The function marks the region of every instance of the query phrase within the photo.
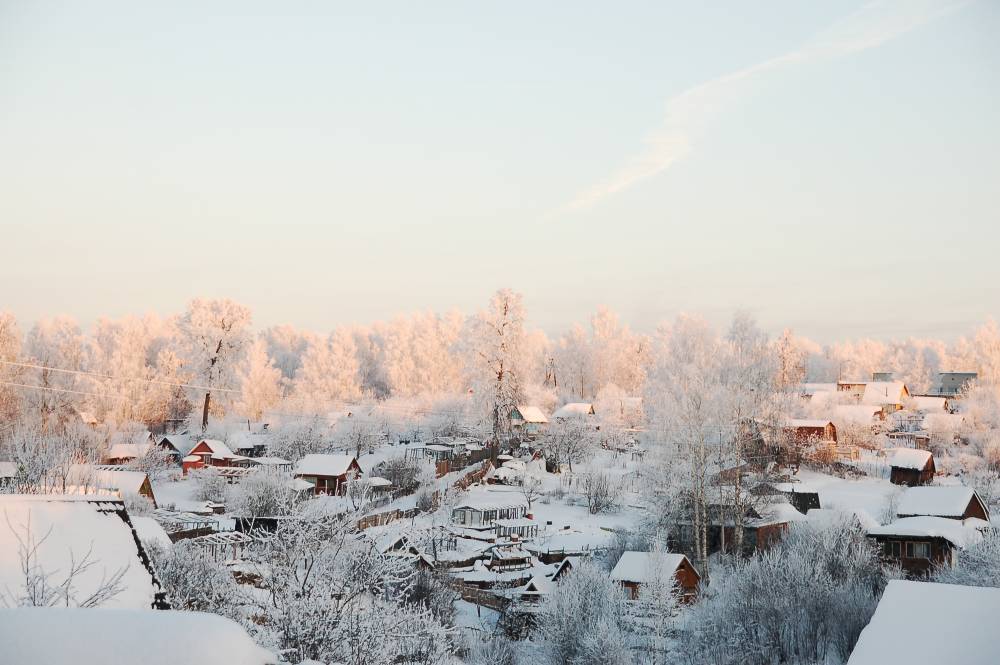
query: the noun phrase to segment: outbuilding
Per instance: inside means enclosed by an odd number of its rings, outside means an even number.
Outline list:
[[[897,448],[890,453],[888,463],[890,467],[890,481],[894,484],[912,486],[925,485],[933,480],[935,473],[935,467],[933,455],[930,451],[906,448]]]
[[[696,597],[700,580],[700,575],[685,555],[676,553],[624,551],[610,574],[611,579],[622,585],[629,599],[636,600],[643,585],[651,583],[665,583],[671,577],[675,578],[679,595],[684,599],[690,601]]]

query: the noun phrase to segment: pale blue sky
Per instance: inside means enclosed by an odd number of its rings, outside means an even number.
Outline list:
[[[65,312],[88,324],[100,315],[179,311],[193,295],[231,297],[252,306],[257,326],[285,323],[319,330],[420,309],[478,308],[498,286],[523,291],[532,321],[553,333],[605,303],[642,331],[684,309],[721,323],[738,308],[749,309],[772,331],[786,325],[820,340],[860,336],[955,336],[1000,313],[1000,2],[648,2],[363,3],[303,2],[0,2],[0,305],[24,321]]]

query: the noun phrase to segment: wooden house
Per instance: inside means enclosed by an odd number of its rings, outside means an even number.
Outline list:
[[[900,485],[915,486],[928,484],[933,480],[935,473],[935,467],[933,455],[930,451],[908,448],[897,448],[889,456],[888,463],[890,467],[890,481],[894,484]]]
[[[883,558],[898,565],[911,577],[925,577],[936,567],[954,565],[956,551],[981,541],[982,536],[973,524],[966,524],[959,520],[932,516],[903,517],[889,524],[870,528],[867,535],[880,545]]]
[[[634,600],[638,598],[642,585],[652,582],[664,583],[671,577],[675,578],[679,595],[686,600],[691,600],[696,597],[701,576],[684,554],[626,551],[622,555],[610,574],[611,579],[621,584],[628,598]]]
[[[524,518],[527,512],[527,502],[522,498],[511,495],[496,498],[468,499],[454,507],[452,513],[452,524],[473,529],[494,529],[496,520],[519,520]]]
[[[805,445],[815,443],[837,443],[837,430],[833,422],[828,420],[808,419],[789,419],[782,424],[782,432],[787,439],[798,445]]]
[[[356,459],[353,455],[308,454],[295,465],[294,477],[303,479],[313,484],[315,495],[323,494],[340,495],[346,492],[347,483],[361,476],[362,470]]]
[[[249,467],[251,463],[248,457],[235,454],[223,441],[208,439],[201,439],[181,462],[185,473],[192,469],[207,467]]]
[[[897,516],[901,518],[919,516],[931,516],[957,520],[976,518],[989,522],[990,518],[988,507],[973,489],[965,486],[955,485],[951,486],[933,486],[911,487],[904,492],[897,508]]]
[[[514,432],[529,435],[536,435],[540,433],[548,423],[548,420],[540,408],[536,406],[518,405],[512,411],[510,416],[511,422],[511,426]]]

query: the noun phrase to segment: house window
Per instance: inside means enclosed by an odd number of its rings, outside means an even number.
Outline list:
[[[906,542],[906,554],[907,558],[919,558],[930,559],[930,547],[929,543],[913,542]]]
[[[901,556],[901,543],[894,541],[890,541],[883,544],[883,551],[884,555],[897,558]]]

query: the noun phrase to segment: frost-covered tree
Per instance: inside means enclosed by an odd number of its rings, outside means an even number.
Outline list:
[[[937,582],[969,586],[1000,587],[1000,537],[994,530],[988,530],[984,535],[983,540],[958,551],[954,566],[944,566],[936,570],[933,575],[933,580]]]
[[[84,339],[78,324],[69,317],[62,316],[52,319],[44,319],[37,322],[29,332],[25,340],[24,353],[30,363],[44,369],[29,368],[23,375],[27,382],[39,388],[23,390],[22,397],[25,408],[39,418],[49,428],[59,427],[75,415],[73,408],[81,403],[82,382],[79,375],[74,373],[83,370],[84,352]]]
[[[207,429],[212,389],[231,384],[234,372],[245,350],[251,317],[249,309],[230,300],[216,300],[196,299],[190,302],[186,312],[178,323],[186,354],[187,367],[194,377],[207,387],[203,403],[201,427],[203,431]]]
[[[294,385],[294,395],[304,410],[310,413],[320,414],[348,405],[361,397],[361,390],[356,342],[349,329],[339,328],[327,338],[313,339],[303,357],[301,366],[296,374]]]
[[[18,415],[20,401],[16,387],[8,384],[20,383],[24,369],[13,364],[20,361],[22,341],[22,336],[16,320],[12,313],[0,312],[0,422],[8,423],[13,422]],[[4,433],[0,431],[0,438]]]
[[[510,414],[519,402],[521,397],[522,350],[525,335],[524,326],[525,319],[522,296],[508,289],[497,291],[491,299],[488,307],[469,320],[467,334],[470,346],[467,370],[476,394],[486,413],[494,437],[499,439],[508,436],[510,429]]]
[[[274,364],[268,355],[266,341],[259,336],[250,346],[244,361],[237,370],[237,380],[241,390],[238,408],[240,413],[251,420],[260,421],[265,411],[275,406],[281,398],[281,372]]]
[[[609,578],[606,572],[590,561],[584,560],[557,582],[557,588],[543,599],[536,616],[536,629],[532,640],[534,651],[532,661],[546,665],[594,665],[610,663],[617,664],[632,663],[630,649],[633,642],[629,635],[629,619],[625,597],[620,586]]]

